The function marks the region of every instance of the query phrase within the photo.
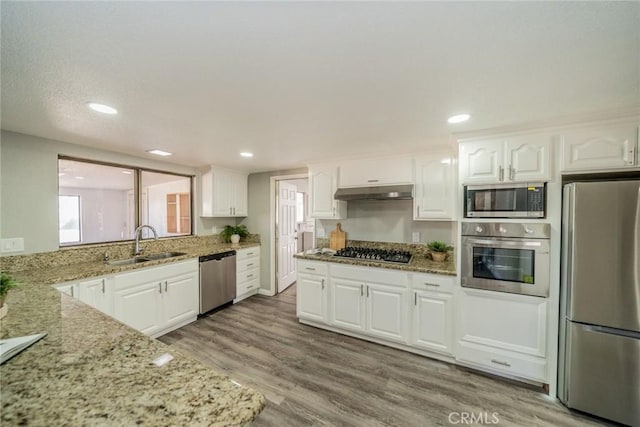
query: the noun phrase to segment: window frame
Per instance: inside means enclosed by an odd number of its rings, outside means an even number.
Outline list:
[[[157,238],[159,239],[172,239],[194,235],[195,192],[195,175],[180,173],[125,164],[101,161],[59,154],[57,159],[58,179],[57,183],[58,187],[58,192],[57,197],[59,197],[60,188],[59,171],[60,160],[64,160],[87,163],[133,170],[134,174],[134,186],[133,190],[135,214],[134,215],[135,229],[142,224],[141,188],[142,178],[142,171],[162,174],[173,175],[189,179],[190,199],[190,229],[188,234],[184,234],[177,236],[165,236]],[[70,244],[61,244],[58,236],[58,246],[60,249],[65,248],[105,244],[112,243],[133,242],[135,239],[124,239],[120,240]],[[58,203],[57,216],[58,214],[58,224],[60,219],[59,214],[59,198]],[[83,202],[80,197],[80,204]],[[82,223],[79,228],[82,230]]]

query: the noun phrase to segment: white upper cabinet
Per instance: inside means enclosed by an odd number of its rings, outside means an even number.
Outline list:
[[[235,171],[212,167],[210,171],[206,172],[202,177],[202,217],[242,217],[247,216],[248,212],[247,192],[247,174],[242,172]]]
[[[585,171],[602,170],[640,168],[640,162],[638,152],[638,125],[634,122],[625,122],[564,132],[560,136],[562,151],[562,171]]]
[[[457,193],[456,186],[456,161],[451,154],[433,154],[417,157],[414,164],[415,168],[414,209],[413,220],[456,220],[456,209],[455,211]]]
[[[462,183],[493,183],[539,181],[549,181],[552,177],[552,138],[548,135],[538,134],[540,135],[526,135],[497,139],[467,142],[462,142],[459,147],[461,176]]]
[[[339,188],[354,187],[360,187],[401,184],[409,184],[413,183],[413,166],[411,157],[393,157],[346,161],[340,163],[340,173]]]
[[[311,195],[310,199],[311,203],[310,214],[311,218],[326,219],[342,219],[346,218],[346,202],[334,200],[334,195],[338,187],[338,168],[335,166],[324,165],[322,166],[309,166],[309,186]]]

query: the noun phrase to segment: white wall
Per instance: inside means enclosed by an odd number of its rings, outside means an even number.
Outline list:
[[[127,191],[80,188],[60,188],[60,195],[76,195],[80,196],[81,209],[81,235],[82,243],[91,243],[122,240],[127,239],[126,233],[127,217]]]
[[[335,229],[338,222],[342,224],[342,228],[347,234],[347,240],[359,240],[404,243],[412,243],[412,232],[416,231],[420,232],[420,242],[426,242],[438,240],[453,244],[456,240],[457,227],[455,222],[441,221],[413,221],[413,200],[387,200],[383,201],[371,200],[347,201],[347,219],[341,220],[316,220],[316,237],[322,237],[322,230],[326,233],[324,237],[328,238],[331,231]]]
[[[24,237],[25,253],[45,252],[58,249],[58,206],[57,202],[58,190],[57,167],[59,154],[147,168],[183,174],[195,174],[199,172],[194,168],[77,145],[2,130],[0,136],[2,141],[1,152],[0,184],[1,212],[0,234],[3,238]],[[195,232],[199,234],[211,234],[211,222],[200,219],[198,207],[195,217]],[[196,207],[201,204],[198,192],[198,179],[195,183]]]

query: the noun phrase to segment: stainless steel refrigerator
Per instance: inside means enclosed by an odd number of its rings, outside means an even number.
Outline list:
[[[565,185],[563,195],[561,308],[558,392],[560,400],[568,407],[632,426],[640,426],[640,180],[579,182]]]

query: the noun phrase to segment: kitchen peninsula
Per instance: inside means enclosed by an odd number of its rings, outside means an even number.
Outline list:
[[[2,425],[50,425],[54,424],[87,425],[117,424],[124,425],[144,424],[157,426],[166,425],[244,425],[253,420],[265,405],[265,397],[249,388],[245,387],[158,341],[150,338],[68,295],[63,294],[49,285],[63,281],[133,269],[133,265],[112,267],[96,261],[57,267],[44,264],[39,268],[12,273],[24,284],[10,292],[8,300],[9,314],[0,321],[0,337],[7,338],[46,332],[47,336],[0,367]],[[177,260],[197,256],[203,247],[193,246],[181,249],[187,254]],[[160,367],[152,363],[164,354],[170,354],[174,358]],[[207,252],[227,249],[227,244],[205,246]],[[163,259],[148,264],[162,264],[171,262]],[[3,264],[10,264],[5,257]]]

